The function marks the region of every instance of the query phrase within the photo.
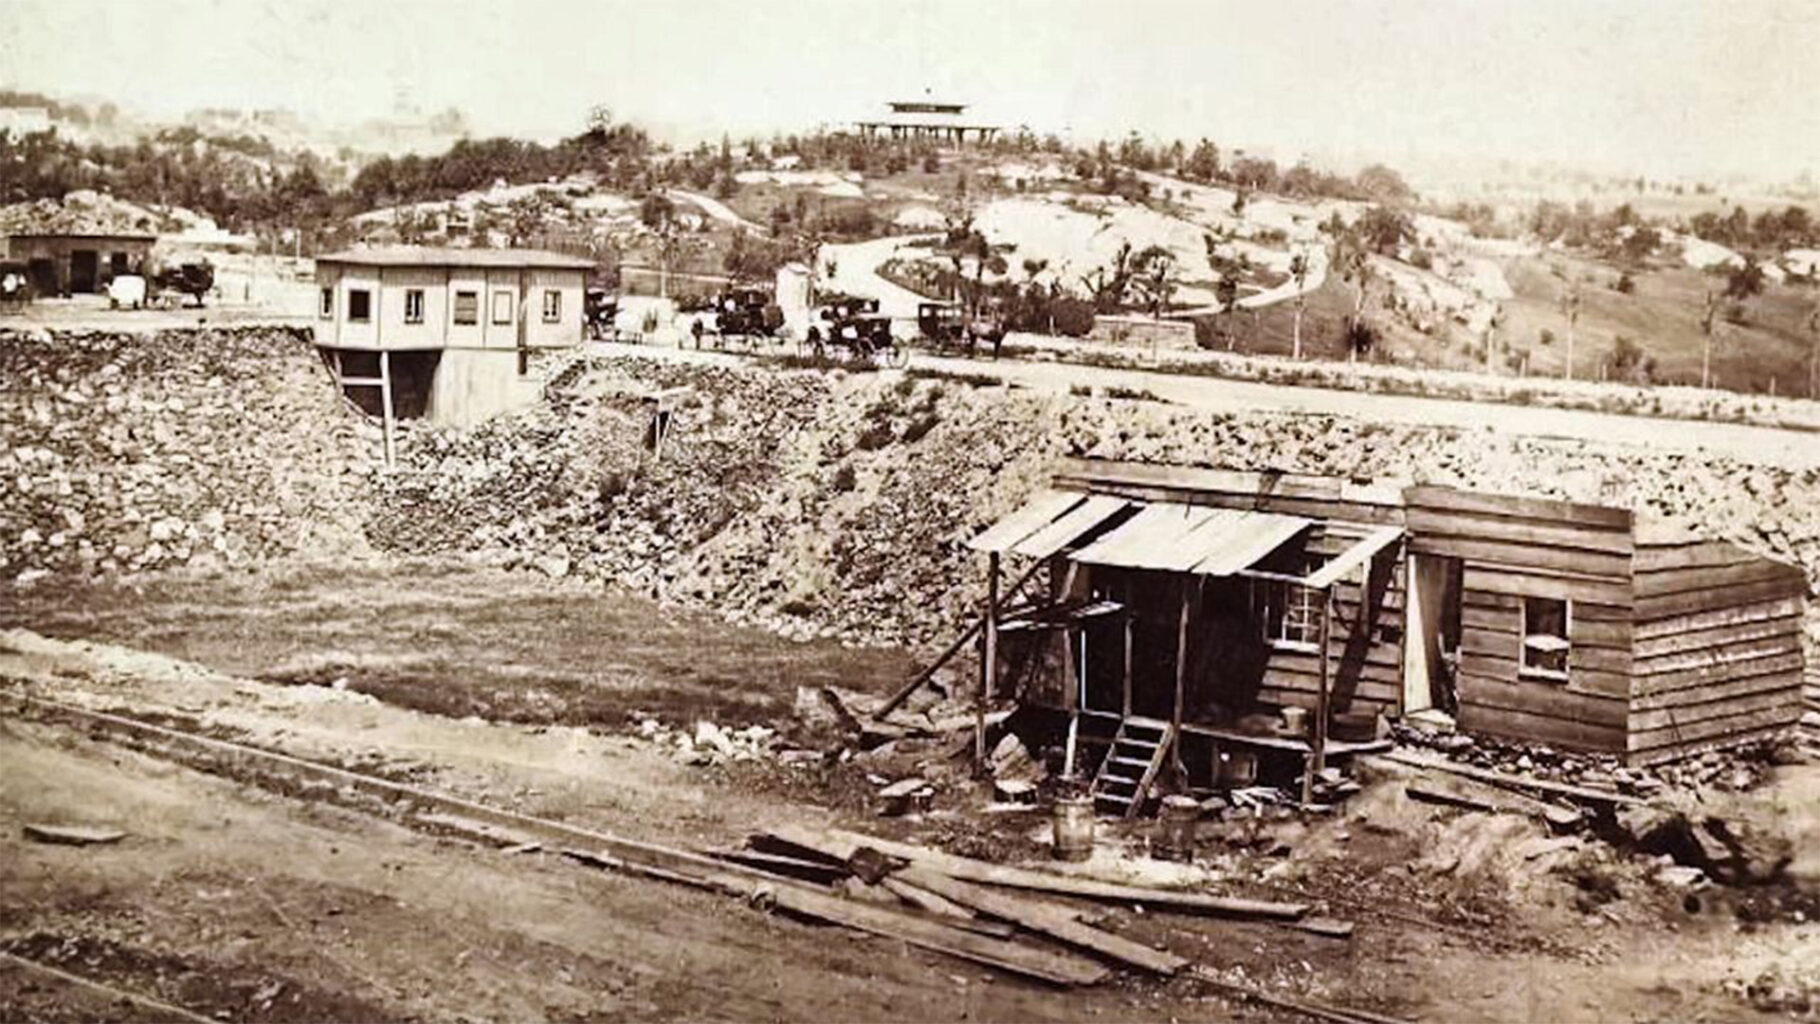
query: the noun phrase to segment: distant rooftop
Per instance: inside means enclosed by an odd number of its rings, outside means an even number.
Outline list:
[[[892,101],[888,103],[893,112],[904,113],[929,113],[958,114],[966,109],[966,104],[949,103],[926,101]]]
[[[590,259],[545,250],[456,248],[399,245],[353,249],[317,256],[317,263],[336,263],[375,266],[525,268],[592,270],[595,264]]]

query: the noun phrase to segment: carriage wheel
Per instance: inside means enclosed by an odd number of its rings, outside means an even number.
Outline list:
[[[894,341],[885,351],[888,365],[893,368],[901,369],[909,365],[911,358],[911,353],[908,344]]]

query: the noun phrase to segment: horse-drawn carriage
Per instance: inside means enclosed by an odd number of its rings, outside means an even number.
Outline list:
[[[909,362],[909,350],[894,337],[890,317],[880,312],[878,300],[840,296],[828,300],[817,310],[816,322],[808,328],[805,344],[817,357],[826,357],[830,348],[842,349],[848,359],[901,367]]]
[[[738,340],[754,346],[759,339],[776,340],[785,320],[783,312],[770,291],[759,288],[733,288],[716,297],[713,308],[714,321],[713,328],[718,348],[730,340]],[[700,347],[702,335],[696,334],[696,344]]]
[[[618,298],[605,288],[589,287],[584,294],[584,325],[588,339],[597,341],[620,340],[616,322],[619,308]]]
[[[919,304],[917,321],[921,337],[939,351],[964,350],[970,357],[981,343],[991,345],[994,357],[998,356],[1007,331],[1005,320],[985,308],[970,316],[964,306],[951,302],[925,302]]]

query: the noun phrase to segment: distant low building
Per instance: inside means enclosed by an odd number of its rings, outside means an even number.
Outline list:
[[[102,292],[114,277],[131,273],[140,273],[157,239],[156,235],[131,233],[23,232],[7,236],[6,254],[9,259],[25,265],[34,293],[41,295],[70,295]]]
[[[856,126],[865,138],[889,138],[895,140],[926,140],[950,142],[960,146],[968,141],[986,142],[1000,131],[1000,126],[968,121],[964,115],[968,105],[919,100],[915,101],[893,101],[888,104],[891,112],[876,119],[857,121]]]
[[[319,290],[315,342],[348,397],[370,412],[391,418],[420,416],[442,426],[468,426],[537,400],[540,390],[528,376],[530,352],[578,345],[584,340],[584,287],[594,264],[588,259],[539,250],[464,249],[394,246],[328,254],[316,260]]]
[[[41,132],[50,130],[52,126],[52,118],[48,108],[41,106],[12,106],[0,108],[0,132],[6,132],[16,136]]]

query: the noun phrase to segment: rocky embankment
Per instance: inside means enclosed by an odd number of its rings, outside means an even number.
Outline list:
[[[302,333],[265,327],[132,333],[81,331],[0,331],[0,573],[25,584],[49,572],[88,576],[189,565],[236,564],[307,551],[323,553],[360,545],[359,497],[377,454],[375,429],[347,414]]]
[[[1037,394],[953,379],[698,366],[634,359],[573,366],[555,381],[549,407],[465,436],[419,433],[406,442],[406,461],[420,468],[393,476],[368,531],[375,543],[401,550],[475,551],[490,559],[601,579],[793,633],[830,632],[856,639],[929,641],[951,634],[980,600],[982,571],[963,541],[1041,484],[1058,457],[1073,455],[1299,472],[1384,476],[1619,505],[1689,520],[1700,528],[1804,565],[1820,584],[1820,477],[1706,457],[1296,415],[1223,415],[1146,401]],[[640,396],[678,386],[689,388],[661,454],[644,447],[650,418]]]
[[[377,430],[336,397],[303,336],[271,330],[0,336],[0,413],[6,428],[0,475],[0,573],[26,582],[47,571],[89,575],[295,555],[450,554],[605,582],[797,634],[830,633],[856,640],[933,642],[951,636],[980,600],[983,571],[963,541],[1041,484],[1059,456],[1080,455],[1261,470],[1383,476],[1621,505],[1686,519],[1699,528],[1803,565],[1820,589],[1820,473],[1798,474],[1711,457],[1290,414],[1222,414],[1139,400],[1032,393],[953,378],[788,370],[770,366],[704,367],[647,359],[560,362],[551,368],[547,404],[462,434],[409,426],[400,437],[398,469],[380,472]],[[661,453],[648,448],[648,393],[687,387]]]

